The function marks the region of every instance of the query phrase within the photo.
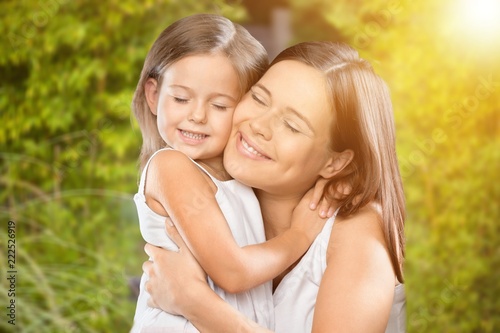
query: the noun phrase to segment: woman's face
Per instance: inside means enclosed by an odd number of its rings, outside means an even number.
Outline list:
[[[273,65],[242,99],[236,108],[233,120],[233,129],[224,153],[224,164],[226,169],[234,178],[247,185],[273,194],[290,196],[301,195],[310,188],[321,174],[332,155],[329,149],[330,133],[333,116],[327,93],[327,85],[324,75],[319,71],[298,61],[286,60]]]

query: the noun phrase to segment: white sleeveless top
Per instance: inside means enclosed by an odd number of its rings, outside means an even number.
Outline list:
[[[329,241],[336,215],[336,212],[326,223],[322,231],[317,237],[309,249],[299,262],[283,279],[278,286],[274,293],[275,315],[275,332],[280,333],[309,333],[312,329],[314,310],[320,284],[327,265],[326,256]],[[386,333],[398,333],[405,332],[406,301],[405,298],[404,285],[400,284],[395,287],[393,304]]]
[[[213,177],[200,165],[193,161],[200,169],[208,175],[217,187],[216,199],[237,243],[241,247],[252,244],[266,242],[259,203],[252,189],[235,180],[221,181]],[[244,292],[236,294],[227,293],[216,285],[209,277],[208,284],[219,296],[248,318],[269,329],[274,329],[274,316],[271,281]],[[141,279],[140,291],[133,326],[131,332],[141,332],[141,330],[155,332],[198,332],[194,326],[183,317],[169,314],[158,309],[147,307],[147,301],[150,297],[144,287],[147,277],[144,273]],[[165,217],[156,213],[147,206],[144,191],[146,174],[150,162],[159,150],[148,161],[142,173],[138,192],[134,197],[138,213],[141,233],[145,241],[156,246],[160,246],[169,250],[178,250],[177,246],[167,235],[165,231]]]

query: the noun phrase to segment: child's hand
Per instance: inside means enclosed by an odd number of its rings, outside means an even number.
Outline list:
[[[339,205],[339,201],[345,198],[351,191],[351,186],[345,182],[341,182],[337,183],[333,190],[331,191],[332,199],[328,199],[324,192],[325,186],[329,180],[323,178],[319,178],[312,190],[311,200],[309,202],[309,209],[314,210],[318,209],[319,216],[323,218],[332,217]],[[304,200],[308,195],[307,193],[302,200]]]
[[[294,229],[306,235],[310,242],[312,243],[317,236],[321,231],[326,221],[326,213],[324,217],[316,211],[310,208],[309,202],[311,202],[315,189],[310,189],[304,196],[296,207],[293,212],[291,224],[291,229]]]

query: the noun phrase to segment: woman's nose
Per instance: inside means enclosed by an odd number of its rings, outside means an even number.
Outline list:
[[[188,120],[195,122],[193,123],[198,123],[202,124],[206,123],[207,119],[207,113],[204,105],[203,104],[194,105],[188,117]]]
[[[270,140],[272,137],[272,132],[271,123],[273,119],[273,116],[269,113],[264,113],[251,119],[249,123],[251,129],[254,134],[262,136],[265,140]]]

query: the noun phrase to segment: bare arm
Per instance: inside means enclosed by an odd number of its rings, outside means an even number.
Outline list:
[[[144,263],[143,270],[148,276],[146,288],[152,297],[149,302],[149,306],[158,307],[167,312],[184,316],[201,332],[227,333],[238,332],[271,332],[248,319],[219,297],[208,285],[205,279],[206,275],[183,241],[174,226],[167,226],[167,232],[171,238],[179,247],[179,252],[169,251],[147,244],[145,250],[153,260]]]
[[[175,151],[162,151],[155,156],[150,165],[146,181],[146,197],[151,201],[148,206],[161,205],[171,219],[196,259],[207,273],[221,288],[233,293],[244,291],[274,278],[294,262],[305,252],[321,229],[325,221],[318,217],[316,212],[303,210],[298,219],[308,223],[294,223],[295,227],[265,243],[240,248],[235,241],[215,198],[215,185],[182,153]]]
[[[333,227],[327,258],[327,267],[321,283],[317,299],[312,329],[312,333],[325,332],[384,332],[391,307],[395,281],[395,275],[389,259],[378,222],[378,215],[369,209],[364,209],[354,217],[342,220],[340,217]],[[152,305],[171,313],[181,314],[203,332],[233,332],[239,330],[243,332],[269,332],[247,319],[222,301],[206,284],[203,272],[189,252],[181,250],[177,253],[156,248],[147,245],[147,253],[153,252],[154,263],[148,262],[144,265],[145,271],[150,277],[147,287],[154,301]],[[182,239],[173,227],[167,227],[168,233],[177,244],[181,243]]]
[[[313,321],[312,333],[331,332],[384,332],[386,328],[392,303],[395,283],[395,276],[379,222],[378,215],[374,209],[366,207],[354,216],[346,219],[339,218],[333,227],[327,254],[327,266],[319,289]]]

